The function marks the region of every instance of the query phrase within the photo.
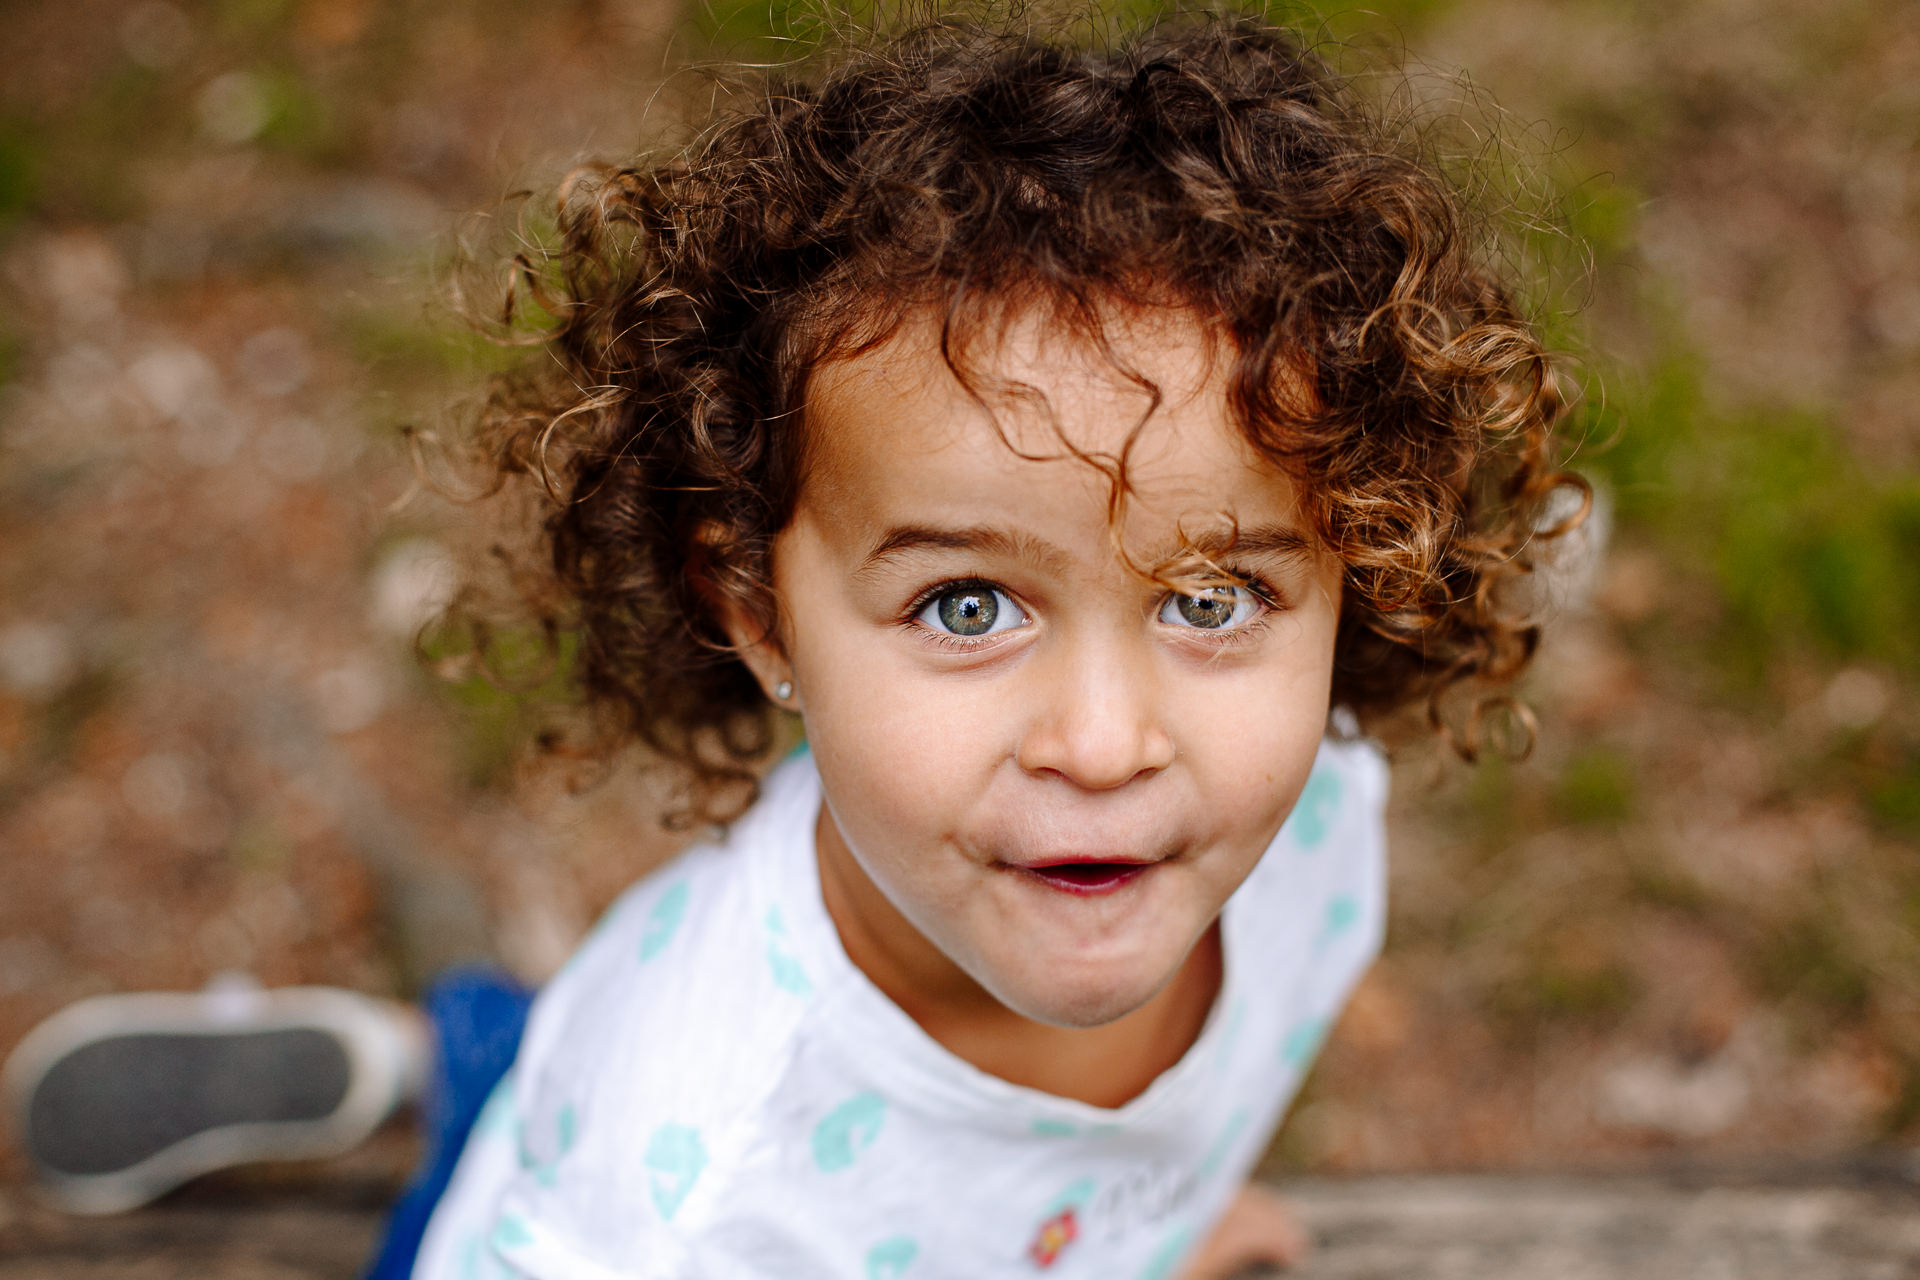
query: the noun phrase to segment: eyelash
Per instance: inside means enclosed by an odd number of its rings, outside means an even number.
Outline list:
[[[1198,628],[1182,629],[1189,633],[1193,642],[1224,649],[1253,642],[1268,629],[1272,615],[1286,608],[1280,596],[1268,581],[1256,574],[1228,567],[1227,571],[1235,585],[1249,592],[1261,606],[1260,612],[1240,626],[1224,630],[1210,631]]]
[[[978,637],[965,637],[938,631],[919,623],[917,618],[931,603],[948,593],[967,589],[996,590],[1013,596],[1005,587],[989,579],[968,577],[945,580],[920,591],[904,608],[899,619],[900,625],[920,632],[928,641],[950,650],[973,651],[999,641],[1004,632]],[[1198,628],[1190,628],[1194,642],[1224,649],[1249,642],[1267,629],[1271,615],[1285,610],[1286,606],[1281,596],[1266,579],[1257,574],[1228,567],[1234,585],[1248,590],[1263,607],[1260,613],[1240,626],[1223,631],[1208,631]],[[1162,597],[1155,605],[1156,613],[1169,597]]]
[[[969,589],[1002,592],[1012,597],[1005,587],[988,579],[968,577],[952,579],[937,583],[923,590],[905,607],[899,620],[901,625],[919,632],[930,642],[954,651],[973,651],[997,642],[1007,633],[1002,632],[976,637],[967,637],[939,631],[919,623],[918,616],[934,601],[947,594]]]

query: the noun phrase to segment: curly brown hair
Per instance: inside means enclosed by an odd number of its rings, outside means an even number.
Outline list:
[[[1313,528],[1346,567],[1332,696],[1363,722],[1425,698],[1439,727],[1440,695],[1464,682],[1497,687],[1527,664],[1539,632],[1496,588],[1530,567],[1553,489],[1578,482],[1553,467],[1551,429],[1564,411],[1549,356],[1495,274],[1458,189],[1298,40],[1255,19],[1219,15],[1157,26],[1095,53],[1038,37],[937,22],[845,56],[811,77],[777,73],[737,85],[733,104],[671,153],[577,171],[560,188],[556,241],[520,258],[507,312],[529,295],[551,318],[543,341],[553,357],[495,387],[480,435],[498,477],[534,477],[554,499],[545,520],[558,603],[542,620],[578,634],[577,675],[607,745],[635,740],[686,770],[691,816],[722,819],[751,791],[752,766],[773,744],[775,714],[718,625],[715,595],[774,627],[768,558],[802,485],[807,379],[824,361],[873,347],[911,312],[934,309],[950,366],[993,305],[1039,297],[1094,334],[1111,304],[1184,307],[1227,341],[1230,409],[1250,444],[1301,477]]]

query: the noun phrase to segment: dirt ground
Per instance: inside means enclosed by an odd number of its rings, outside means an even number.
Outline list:
[[[1920,1271],[1920,1169],[1855,1162],[1792,1170],[1697,1170],[1684,1175],[1519,1178],[1495,1175],[1438,1175],[1292,1179],[1282,1183],[1316,1241],[1313,1257],[1286,1275],[1308,1280],[1916,1280]],[[358,1274],[375,1240],[391,1178],[391,1151],[388,1168],[365,1156],[356,1165],[205,1184],[141,1212],[105,1220],[72,1219],[35,1206],[17,1191],[0,1191],[0,1280],[345,1280]]]

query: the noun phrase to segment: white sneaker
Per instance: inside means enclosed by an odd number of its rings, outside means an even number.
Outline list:
[[[4,1088],[20,1145],[56,1202],[73,1213],[110,1213],[133,1208],[202,1173],[254,1160],[312,1158],[342,1153],[360,1143],[418,1086],[427,1056],[424,1027],[400,1005],[325,986],[262,989],[229,985],[202,992],[107,995],[78,1002],[38,1025],[5,1063]]]

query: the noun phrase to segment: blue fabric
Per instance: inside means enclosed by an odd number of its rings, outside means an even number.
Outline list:
[[[433,1072],[419,1108],[427,1142],[424,1162],[392,1212],[384,1237],[368,1274],[368,1280],[405,1280],[411,1273],[429,1218],[447,1186],[471,1128],[487,1098],[514,1061],[534,994],[497,970],[455,969],[436,980],[422,1004],[434,1028],[436,1050]]]

